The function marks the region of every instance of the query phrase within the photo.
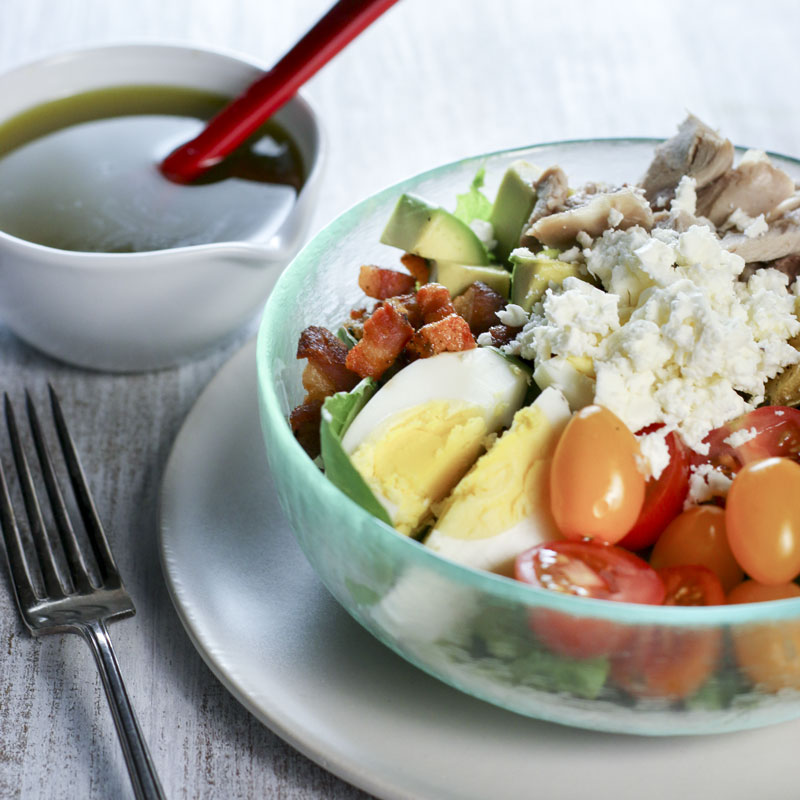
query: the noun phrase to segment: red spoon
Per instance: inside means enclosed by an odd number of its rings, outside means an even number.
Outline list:
[[[229,154],[274,113],[293,97],[299,88],[335,55],[393,4],[398,0],[340,0],[284,55],[276,65],[215,116],[198,136],[175,150],[163,160],[159,168],[164,176],[177,183],[189,183]]]

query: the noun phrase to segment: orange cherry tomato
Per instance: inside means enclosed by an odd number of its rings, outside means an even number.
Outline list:
[[[612,657],[611,678],[621,688],[633,696],[659,698],[675,701],[691,696],[703,685],[716,668],[722,648],[722,631],[718,628],[701,628],[693,629],[654,625],[647,628],[639,628],[628,644],[627,650]],[[706,567],[694,565],[664,567],[657,571],[665,587],[664,605],[697,606],[725,604],[726,600],[724,591],[718,577]]]
[[[645,479],[637,468],[636,459],[639,449],[635,437],[622,421],[607,409],[595,405],[584,408],[573,415],[557,443],[551,466],[551,509],[559,530],[568,539],[589,538],[612,545],[623,538],[636,522],[643,504],[645,493]]]
[[[515,576],[518,580],[556,592],[597,599],[659,605],[664,598],[664,587],[656,572],[643,560],[622,548],[590,542],[564,540],[537,546],[521,553],[515,561]],[[606,655],[622,647],[630,634],[630,628],[608,621],[543,609],[534,609],[531,613],[531,627],[541,641],[556,653],[573,658],[587,658]]]
[[[778,620],[773,623],[763,622],[739,625],[732,628],[731,632],[737,661],[742,672],[756,687],[769,692],[776,692],[785,688],[800,689],[800,620]],[[749,579],[732,590],[728,596],[728,603],[749,603],[800,597],[800,587],[793,583],[765,585]]]
[[[740,469],[729,489],[726,504],[725,518],[729,543],[736,560],[751,578],[765,584],[781,584],[795,579],[800,573],[800,465],[786,458],[769,458],[746,464]]]
[[[656,569],[680,565],[700,565],[708,568],[718,577],[724,590],[729,591],[743,580],[744,575],[730,548],[726,530],[724,509],[709,504],[688,509],[675,518],[664,531],[654,546],[649,563]]]

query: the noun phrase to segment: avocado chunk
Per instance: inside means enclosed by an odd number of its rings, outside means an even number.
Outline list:
[[[560,284],[567,277],[578,277],[577,267],[571,263],[560,261],[550,255],[554,252],[548,251],[536,254],[526,248],[518,248],[510,255],[510,260],[513,265],[511,297],[511,302],[522,307],[528,313],[534,304],[542,298],[551,281]]]
[[[496,254],[499,261],[506,262],[512,250],[519,246],[522,231],[529,219],[537,197],[535,185],[543,170],[523,160],[514,161],[507,169],[498,190],[489,219],[494,229],[494,236],[497,241]]]
[[[505,269],[501,267],[466,265],[450,261],[432,260],[430,264],[431,270],[430,280],[446,286],[452,297],[462,294],[473,282],[481,281],[505,298],[509,297],[511,282],[511,274]]]
[[[468,225],[443,208],[432,205],[422,198],[412,194],[402,194],[380,238],[380,242],[426,258],[457,262],[462,264],[480,266],[489,264],[488,254],[484,245]]]

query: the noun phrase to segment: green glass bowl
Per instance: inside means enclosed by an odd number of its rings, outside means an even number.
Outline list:
[[[542,166],[561,164],[574,186],[585,181],[634,182],[642,175],[652,156],[655,140],[628,139],[563,142],[494,153],[458,161],[408,179],[361,202],[328,225],[299,254],[281,276],[266,305],[257,347],[260,414],[267,455],[279,496],[301,548],[330,592],[359,623],[408,661],[461,691],[524,715],[592,729],[654,735],[712,733],[768,725],[800,716],[800,670],[797,657],[785,668],[773,666],[766,684],[737,662],[735,643],[762,651],[770,640],[779,655],[800,649],[800,599],[707,608],[656,607],[563,596],[450,562],[371,516],[334,487],[295,441],[287,421],[288,412],[302,400],[301,372],[305,363],[294,358],[299,334],[310,323],[337,329],[352,307],[364,300],[356,282],[361,264],[398,265],[398,251],[379,244],[379,236],[400,193],[410,190],[451,209],[480,166],[486,167],[487,191],[491,197],[507,165],[520,157]],[[621,643],[609,658],[567,659],[553,653],[531,633],[531,618],[544,615],[552,625],[586,625],[613,633]],[[620,671],[647,674],[657,689],[654,697],[633,697],[614,681]],[[800,163],[777,155],[774,159],[796,179],[800,179]],[[680,698],[709,668],[709,658],[718,666],[700,689]]]

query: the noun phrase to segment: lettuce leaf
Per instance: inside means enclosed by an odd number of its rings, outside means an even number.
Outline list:
[[[343,449],[341,440],[349,426],[376,390],[377,384],[368,378],[363,380],[350,392],[341,392],[328,397],[323,404],[320,431],[321,454],[327,478],[344,493],[372,515],[391,525],[391,521],[388,514],[351,462],[349,455]]]
[[[468,224],[477,219],[488,221],[491,215],[492,204],[481,190],[485,181],[485,167],[481,166],[477,172],[467,192],[457,195],[457,201],[454,215],[462,221]]]

